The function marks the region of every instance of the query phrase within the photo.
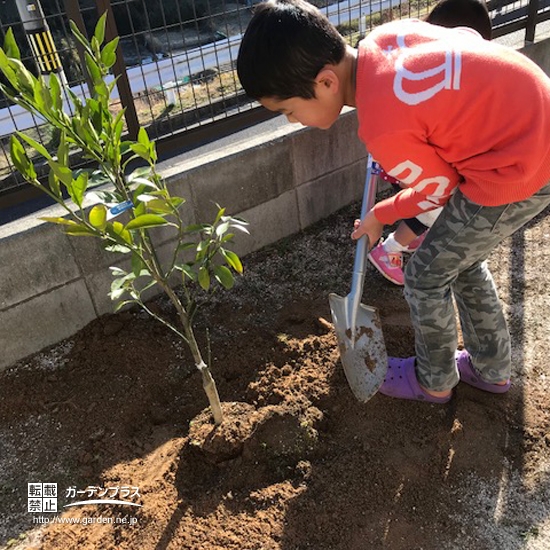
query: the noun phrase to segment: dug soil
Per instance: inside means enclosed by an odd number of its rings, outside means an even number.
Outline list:
[[[306,550],[505,550],[550,548],[550,372],[547,361],[550,350],[550,218],[543,216],[500,246],[489,259],[513,334],[513,385],[508,395],[491,395],[460,382],[449,405],[400,401],[378,394],[362,405],[353,397],[341,366],[327,298],[330,291],[345,296],[350,288],[354,246],[349,236],[359,205],[352,205],[302,233],[244,258],[245,273],[230,292],[221,292],[199,312],[198,331],[205,350],[205,328],[209,328],[210,360],[227,420],[217,429],[211,422],[200,378],[184,346],[168,329],[142,312],[132,310],[99,318],[70,339],[25,360],[0,374],[0,546],[49,550]],[[414,354],[414,337],[402,291],[368,267],[363,302],[379,309],[389,355],[406,357]],[[28,483],[57,484],[57,512],[29,512]],[[150,304],[160,315],[174,315],[161,297]],[[109,499],[124,502],[75,505],[79,501]]]

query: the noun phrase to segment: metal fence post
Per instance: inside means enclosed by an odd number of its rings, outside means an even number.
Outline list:
[[[538,4],[539,4],[538,0],[530,0],[529,3],[526,24],[525,44],[533,44],[535,40],[535,35],[537,20]]]
[[[65,86],[68,83],[64,73],[60,58],[55,45],[42,8],[39,0],[16,0],[16,5],[34,58],[41,74],[47,79],[51,73],[57,73],[61,81]]]
[[[115,65],[113,67],[113,74],[118,77],[117,86],[121,103],[125,110],[125,116],[129,137],[136,140],[140,126],[130,85],[127,73],[122,50],[120,43],[117,48]],[[99,15],[107,12],[107,18],[105,36],[107,41],[114,39],[118,34],[113,12],[111,7],[110,0],[95,0],[96,6]]]

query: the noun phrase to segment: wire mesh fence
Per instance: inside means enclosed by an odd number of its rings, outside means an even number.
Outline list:
[[[130,135],[143,125],[157,142],[181,150],[184,142],[191,148],[195,129],[201,128],[214,140],[218,134],[221,120],[238,120],[257,106],[244,95],[236,75],[235,64],[241,37],[252,15],[254,0],[159,0],[155,2],[140,0],[5,0],[0,2],[0,40],[12,27],[25,66],[35,73],[56,72],[70,90],[80,97],[90,94],[83,55],[71,33],[69,20],[73,21],[83,34],[90,36],[100,15],[106,11],[109,15],[108,35],[121,37],[113,77],[119,78],[111,103],[112,110],[126,109],[126,129]],[[352,46],[374,26],[396,18],[424,17],[437,0],[314,0]],[[25,199],[25,194],[13,194],[26,186],[16,174],[9,157],[9,137],[16,131],[24,131],[37,139],[51,151],[55,151],[59,137],[52,129],[3,97],[0,97],[0,207]],[[526,28],[530,16],[533,27],[540,18],[548,18],[550,0],[488,0],[497,35],[514,25]],[[74,163],[82,162],[75,150]]]

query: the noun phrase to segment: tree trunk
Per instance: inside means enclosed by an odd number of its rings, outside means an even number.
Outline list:
[[[220,425],[223,420],[223,415],[219,396],[216,385],[209,368],[202,358],[202,356],[194,335],[193,329],[186,311],[178,297],[170,286],[166,284],[163,288],[176,308],[186,336],[188,345],[194,359],[196,368],[201,372],[203,388],[208,398],[215,425]]]

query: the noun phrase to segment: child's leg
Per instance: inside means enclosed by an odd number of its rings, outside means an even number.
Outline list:
[[[477,263],[458,277],[452,288],[455,296],[465,345],[477,370],[481,373],[484,381],[495,384],[503,382],[510,378],[511,355],[510,338],[502,308],[498,299],[495,284],[486,262]],[[498,306],[493,305],[495,298],[498,302]]]
[[[406,250],[409,244],[415,239],[419,236],[411,227],[407,219],[399,223],[397,228],[394,233],[390,234],[393,238],[402,248],[400,251]],[[391,237],[389,236],[386,240],[387,240]]]
[[[417,237],[423,234],[430,227],[425,224],[417,218],[411,218],[409,219],[405,219],[402,223],[408,227],[409,231],[408,235],[414,234],[416,238]]]
[[[424,239],[427,231],[433,224],[433,222],[428,226],[417,218],[405,219],[398,227],[395,233],[397,234],[402,224],[405,225],[408,230],[403,236],[397,235],[397,239],[399,242],[406,243],[406,248],[402,251],[409,253],[413,253],[420,246]],[[413,233],[415,236],[411,237]]]
[[[526,201],[498,207],[482,207],[471,202],[458,191],[450,200],[428,234],[424,242],[408,263],[405,273],[405,295],[409,304],[415,333],[417,376],[421,385],[432,391],[447,391],[459,382],[455,359],[457,332],[451,292],[455,292],[460,309],[466,345],[470,347],[474,366],[487,381],[501,381],[510,375],[510,342],[501,306],[491,277],[484,262],[490,252],[500,241],[514,232],[550,204],[550,184]]]

